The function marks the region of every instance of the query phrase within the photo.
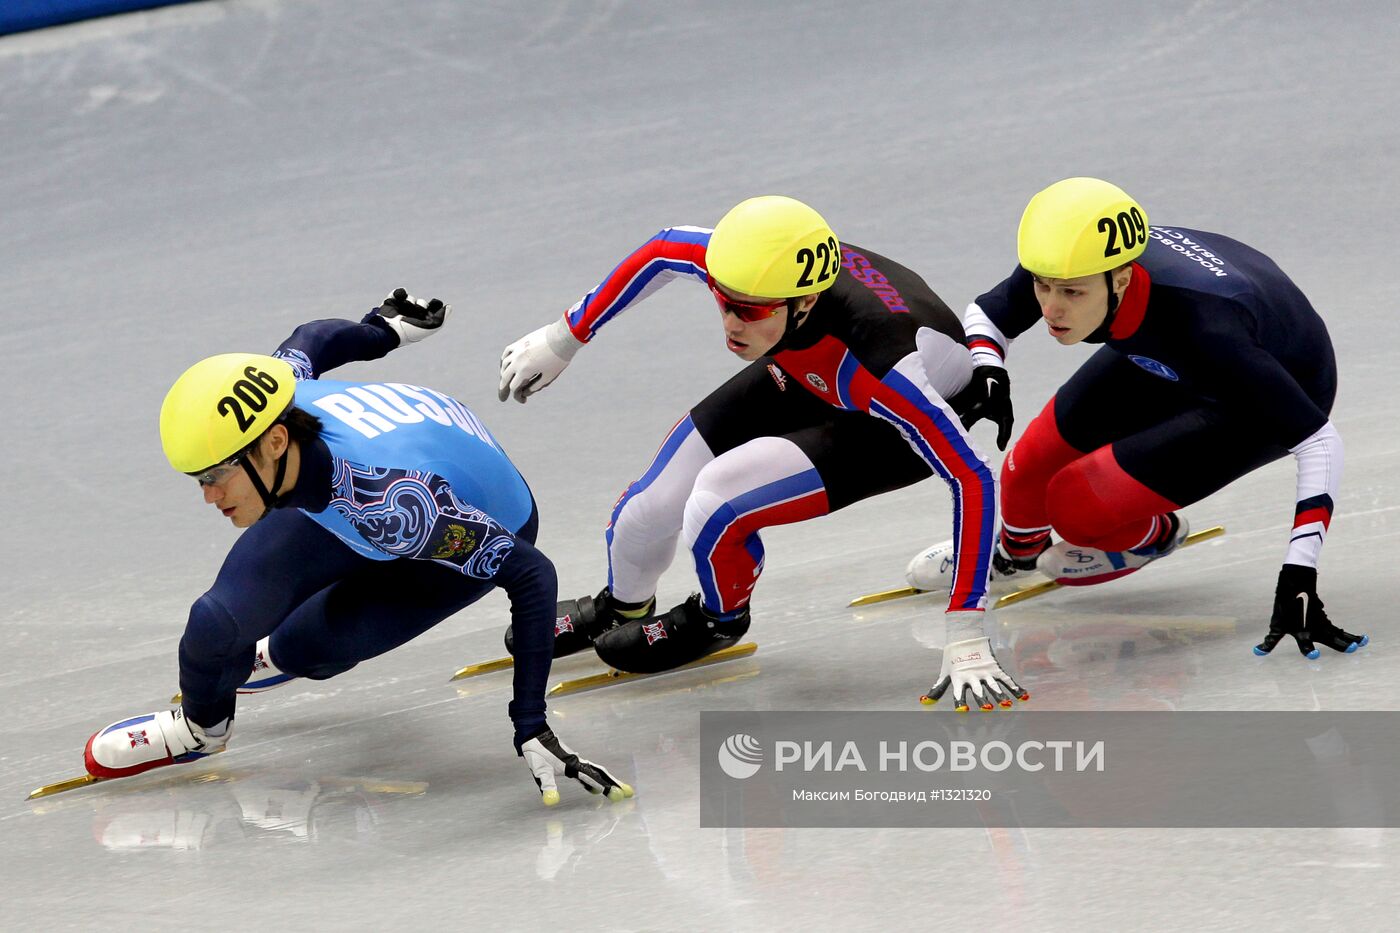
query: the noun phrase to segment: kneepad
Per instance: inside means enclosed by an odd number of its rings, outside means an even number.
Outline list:
[[[204,659],[227,657],[244,648],[245,642],[241,641],[238,623],[223,605],[207,592],[192,604],[180,647],[192,657]]]

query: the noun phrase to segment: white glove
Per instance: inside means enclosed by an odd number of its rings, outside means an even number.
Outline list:
[[[554,806],[561,800],[554,776],[560,774],[578,780],[590,794],[603,794],[615,802],[634,796],[634,789],[616,778],[603,767],[581,758],[555,736],[550,728],[546,727],[521,745],[518,751],[531,771],[546,806]]]
[[[583,344],[573,336],[563,317],[550,324],[536,330],[509,345],[502,354],[498,398],[503,402],[512,395],[522,404],[530,396],[552,383],[565,368]]]
[[[399,336],[401,345],[413,343],[428,337],[440,329],[451,311],[451,306],[436,298],[426,301],[414,298],[402,288],[396,288],[376,311],[387,325]]]
[[[949,643],[945,648],[938,682],[919,700],[926,705],[934,705],[950,688],[956,712],[967,712],[973,699],[982,711],[992,711],[997,703],[1006,708],[1012,707],[1012,696],[1026,702],[1030,696],[998,663],[987,636]]]

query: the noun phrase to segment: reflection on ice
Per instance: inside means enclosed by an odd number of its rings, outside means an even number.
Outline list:
[[[223,845],[289,841],[312,844],[328,840],[368,842],[375,838],[386,811],[402,800],[427,794],[428,783],[340,777],[308,779],[292,775],[212,772],[196,780],[204,785],[197,792],[177,785],[161,790],[93,799],[92,837],[107,850],[126,851],[149,849],[200,850]]]

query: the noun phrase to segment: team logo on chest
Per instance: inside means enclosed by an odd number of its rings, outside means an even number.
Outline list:
[[[810,385],[818,391],[824,393],[829,393],[829,388],[827,383],[822,377],[815,373],[808,373],[805,378]]]
[[[1128,355],[1129,359],[1141,368],[1154,375],[1174,382],[1179,381],[1179,375],[1169,367],[1159,361],[1139,355]]]

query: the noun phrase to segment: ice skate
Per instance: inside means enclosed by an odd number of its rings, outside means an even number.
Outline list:
[[[268,691],[298,678],[282,671],[273,664],[269,647],[270,635],[261,639],[256,643],[253,667],[248,679],[245,683],[237,688],[237,695],[249,695]],[[175,705],[182,703],[183,695],[180,691],[172,696],[170,702]]]
[[[616,670],[631,673],[653,673],[669,670],[695,661],[736,644],[749,628],[750,614],[747,606],[727,616],[715,616],[701,605],[699,593],[694,595],[664,615],[649,619],[634,620],[605,632],[598,637],[594,646],[600,659]]]
[[[907,566],[905,575],[910,587],[921,592],[948,592],[952,587],[954,567],[954,542],[950,540],[933,545],[913,558]],[[989,580],[991,593],[1007,592],[1019,586],[1026,576],[1035,571],[1037,557],[1016,558],[1009,555],[1002,543],[998,542],[993,553]]]
[[[585,596],[575,600],[562,600],[557,603],[554,636],[554,659],[566,657],[591,646],[598,635],[629,620],[622,614],[609,588],[605,587],[596,597]],[[504,638],[506,650],[513,655],[513,630],[508,626]],[[648,617],[654,609],[654,599],[641,610]]]
[[[95,778],[107,779],[132,776],[151,769],[177,763],[187,763],[223,750],[231,733],[232,723],[228,723],[223,735],[211,736],[202,727],[186,719],[181,709],[156,712],[118,722],[99,731],[88,740],[83,755],[88,774]]]
[[[247,681],[236,690],[238,694],[252,694],[264,692],[283,685],[297,678],[293,675],[282,672],[273,662],[269,647],[270,635],[259,640],[256,645],[253,669]]]
[[[1188,521],[1174,513],[1168,513],[1166,518],[1171,525],[1164,529],[1158,540],[1142,547],[1125,551],[1105,551],[1094,548],[1081,547],[1061,541],[1046,550],[1037,561],[1036,567],[1050,579],[1063,586],[1082,586],[1095,585],[1125,576],[1138,570],[1150,563],[1171,554],[1185,543],[1189,534]]]

